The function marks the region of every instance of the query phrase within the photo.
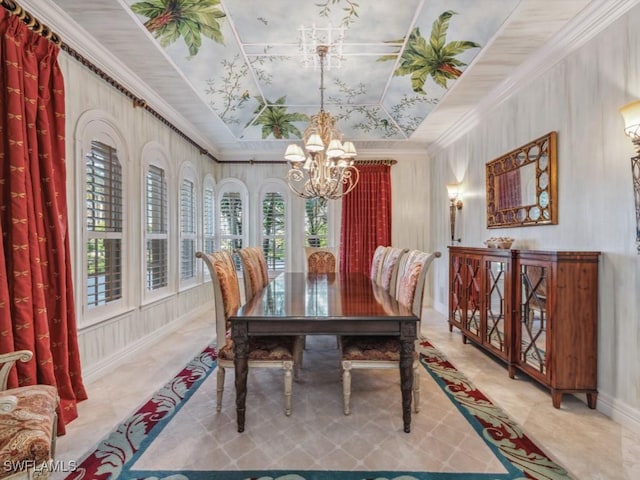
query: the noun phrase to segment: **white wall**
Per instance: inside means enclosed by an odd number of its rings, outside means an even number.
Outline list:
[[[84,380],[88,381],[115,367],[125,354],[144,347],[159,337],[179,327],[195,315],[212,308],[211,284],[203,284],[201,274],[194,286],[181,290],[177,279],[179,254],[178,247],[177,208],[171,208],[170,229],[170,252],[173,276],[169,293],[162,298],[149,301],[144,300],[143,244],[142,165],[142,149],[150,142],[158,142],[172,164],[170,170],[173,175],[168,179],[173,199],[178,199],[180,166],[186,162],[194,166],[201,181],[206,174],[215,172],[215,164],[183,139],[143,109],[133,107],[131,100],[61,51],[59,59],[65,80],[66,105],[67,180],[69,215],[70,242],[74,260],[73,269],[79,344]],[[126,182],[130,185],[126,214],[130,219],[127,237],[130,255],[125,261],[128,267],[128,280],[126,294],[129,300],[123,311],[95,323],[87,320],[88,315],[82,308],[84,277],[78,268],[82,245],[77,244],[85,227],[82,222],[83,192],[77,190],[84,160],[75,139],[76,128],[82,115],[91,111],[102,112],[110,118],[124,140],[125,151],[120,153],[128,165],[123,165]],[[202,199],[200,182],[198,200]],[[212,339],[214,334],[212,315]],[[196,262],[200,271],[203,266]]]
[[[514,248],[532,248],[546,250],[601,250],[599,287],[598,410],[640,431],[640,256],[636,255],[635,234],[635,212],[630,164],[634,151],[631,142],[624,134],[620,107],[640,96],[640,7],[636,6],[604,31],[528,84],[485,116],[479,125],[449,146],[433,154],[429,161],[431,196],[431,242],[445,252],[449,237],[448,206],[445,184],[460,180],[464,187],[464,207],[460,213],[458,226],[463,246],[482,246],[483,241],[492,236],[511,236],[517,239]],[[553,130],[557,131],[559,221],[557,225],[487,230],[484,163]],[[448,254],[434,265],[436,309],[447,313]],[[397,202],[406,190],[395,189],[394,195]],[[422,177],[428,182],[429,173]]]

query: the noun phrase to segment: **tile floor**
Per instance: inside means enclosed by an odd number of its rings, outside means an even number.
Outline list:
[[[565,395],[561,409],[553,408],[548,390],[524,378],[509,379],[505,366],[471,345],[463,345],[458,331],[450,333],[444,316],[428,308],[423,315],[422,333],[486,395],[505,410],[548,455],[567,469],[575,480],[634,480],[640,478],[640,436],[586,406],[581,398]],[[319,393],[313,389],[333,382],[338,373],[337,366],[322,365],[321,355],[314,360],[311,355],[329,354],[324,361],[332,363],[330,350],[335,349],[335,343],[321,341],[305,354],[310,357],[300,384],[294,384],[294,412],[291,418],[279,414],[265,415],[269,422],[247,415],[247,431],[258,436],[275,428],[290,432],[291,446],[301,450],[288,457],[264,449],[238,459],[227,453],[233,450],[235,434],[225,434],[230,443],[216,453],[218,465],[225,464],[232,468],[248,469],[260,464],[265,458],[275,458],[293,468],[313,468],[321,458],[343,469],[376,469],[389,466],[394,461],[407,465],[416,456],[400,458],[390,455],[381,460],[380,453],[393,447],[382,444],[382,435],[368,447],[379,454],[338,454],[332,446],[340,442],[344,450],[357,439],[370,441],[370,437],[354,432],[353,442],[323,434],[321,443],[316,431],[289,428],[291,419],[313,414],[321,422],[340,424],[351,422],[359,426],[358,412],[365,409],[369,401],[358,392],[377,387],[361,377],[359,385],[354,373],[352,416],[341,416],[341,397],[339,387],[334,397],[323,394],[321,404],[316,403]],[[79,405],[79,418],[67,426],[67,435],[58,438],[56,459],[64,463],[78,459],[176,373],[204,347],[212,335],[213,328],[209,319],[199,318],[157,344],[141,358],[131,358],[116,370],[87,385],[89,399]],[[421,378],[422,391],[421,412],[414,416],[412,433],[421,432],[420,438],[442,437],[443,432],[455,432],[446,448],[432,450],[438,453],[422,460],[416,468],[427,468],[432,471],[447,471],[454,468],[460,471],[497,471],[489,455],[482,454],[483,448],[454,416],[442,422],[442,414],[428,414],[443,411],[442,396],[431,387],[429,375],[423,374]],[[167,441],[186,427],[195,445],[211,439],[211,429],[234,431],[232,372],[227,378],[227,390],[222,414],[213,412],[197,424],[188,422],[195,416],[185,411],[184,421],[176,422],[176,431],[165,431]],[[187,445],[175,452],[169,465],[157,465],[157,457],[151,450],[140,459],[140,468],[153,457],[154,468],[175,468],[177,460],[191,468],[208,468],[200,458],[189,454]],[[202,399],[192,398],[194,408],[206,401],[213,402],[214,374],[207,379],[212,388],[202,389]],[[395,371],[391,375],[374,381],[397,383]],[[314,373],[311,365],[317,365],[324,376],[310,378]],[[275,412],[281,408],[275,395],[270,403]],[[465,465],[466,452],[474,462]],[[395,440],[405,440],[406,434],[398,434]],[[53,474],[52,479],[65,478],[60,474]],[[163,448],[159,441],[154,448]],[[376,432],[368,427],[362,431]],[[397,385],[389,391],[397,392]],[[396,418],[384,420],[393,423]]]

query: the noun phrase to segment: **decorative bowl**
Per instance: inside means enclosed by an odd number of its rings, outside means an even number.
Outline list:
[[[514,239],[510,237],[493,237],[483,242],[488,248],[509,249],[513,243]]]

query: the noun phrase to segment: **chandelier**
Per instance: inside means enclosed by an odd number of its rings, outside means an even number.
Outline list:
[[[324,110],[324,68],[325,58],[329,49],[328,45],[319,45],[316,50],[320,58],[320,111],[311,117],[310,123],[303,135],[304,148],[307,153],[297,144],[291,144],[287,147],[284,158],[290,162],[291,167],[287,174],[287,182],[291,190],[297,195],[304,198],[338,199],[352,191],[359,179],[358,169],[354,165],[354,159],[357,153],[353,143],[349,141],[342,143],[342,133],[336,128],[336,119]]]

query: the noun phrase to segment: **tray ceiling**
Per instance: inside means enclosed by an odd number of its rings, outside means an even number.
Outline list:
[[[338,118],[338,125],[346,139],[354,141],[361,157],[423,151],[433,144],[441,143],[492,95],[495,99],[508,82],[570,27],[592,1],[586,0],[403,0],[392,2],[385,0],[269,0],[149,0],[143,1],[59,0],[55,3],[32,0],[20,3],[60,34],[64,41],[106,65],[107,70],[135,86],[128,86],[208,147],[222,160],[281,159],[287,144],[298,137],[320,106],[320,75],[315,45],[328,44],[330,49],[324,77],[324,108]]]

